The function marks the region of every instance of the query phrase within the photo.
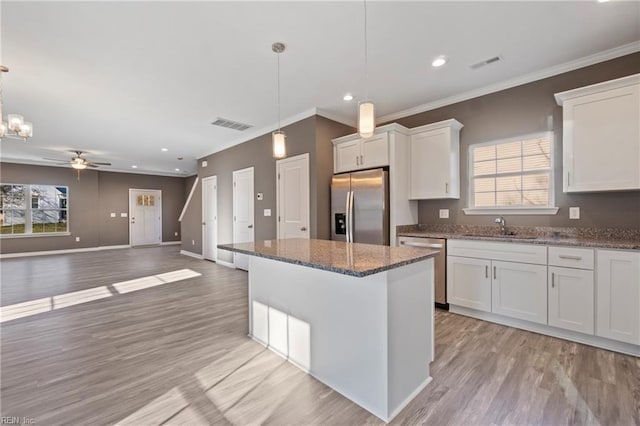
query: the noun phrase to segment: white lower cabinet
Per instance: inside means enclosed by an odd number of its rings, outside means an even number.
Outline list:
[[[596,303],[597,310],[596,335],[603,337],[633,344],[640,345],[640,252],[632,251],[597,250],[597,259],[596,268],[597,272]]]
[[[451,256],[447,256],[447,293],[448,303],[488,312],[491,312],[491,280],[489,271],[491,267],[491,263],[489,260]]]
[[[586,270],[549,266],[548,321],[549,325],[569,330],[594,335],[594,274],[592,270]]]
[[[542,265],[535,265],[510,262],[492,261],[492,312],[498,314],[547,325],[547,267]]]

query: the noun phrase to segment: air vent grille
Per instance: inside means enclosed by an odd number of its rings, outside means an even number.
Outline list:
[[[474,70],[481,68],[490,64],[502,61],[502,57],[500,56],[496,56],[491,58],[490,58],[474,64],[470,65],[470,68]]]
[[[247,124],[234,121],[219,117],[211,123],[213,125],[240,131],[247,130],[253,126]]]

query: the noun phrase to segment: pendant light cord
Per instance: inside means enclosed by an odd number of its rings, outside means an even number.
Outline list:
[[[280,131],[281,123],[280,101],[280,54],[278,51],[277,56],[277,95],[278,117],[278,131]]]
[[[367,25],[367,2],[368,1],[364,0],[364,42],[365,50],[364,48],[365,70],[365,100],[368,100],[369,96],[368,95],[368,48]]]

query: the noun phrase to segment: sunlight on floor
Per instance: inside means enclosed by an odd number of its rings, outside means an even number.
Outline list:
[[[115,294],[106,286],[101,286],[69,293],[23,302],[17,304],[0,307],[0,323],[30,316],[54,310],[68,307],[110,297],[116,294],[124,294],[157,286],[201,276],[201,274],[189,269],[183,269],[165,273],[112,284]]]

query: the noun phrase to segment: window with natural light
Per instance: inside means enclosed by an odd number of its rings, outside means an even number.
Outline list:
[[[470,145],[470,202],[468,210],[493,210],[497,211],[530,209],[554,208],[552,168],[553,164],[553,136],[551,132],[494,142]]]
[[[0,196],[0,229],[2,235],[20,235],[54,233],[67,233],[69,228],[68,217],[68,204],[69,192],[67,186],[21,184],[0,184],[1,191]]]

